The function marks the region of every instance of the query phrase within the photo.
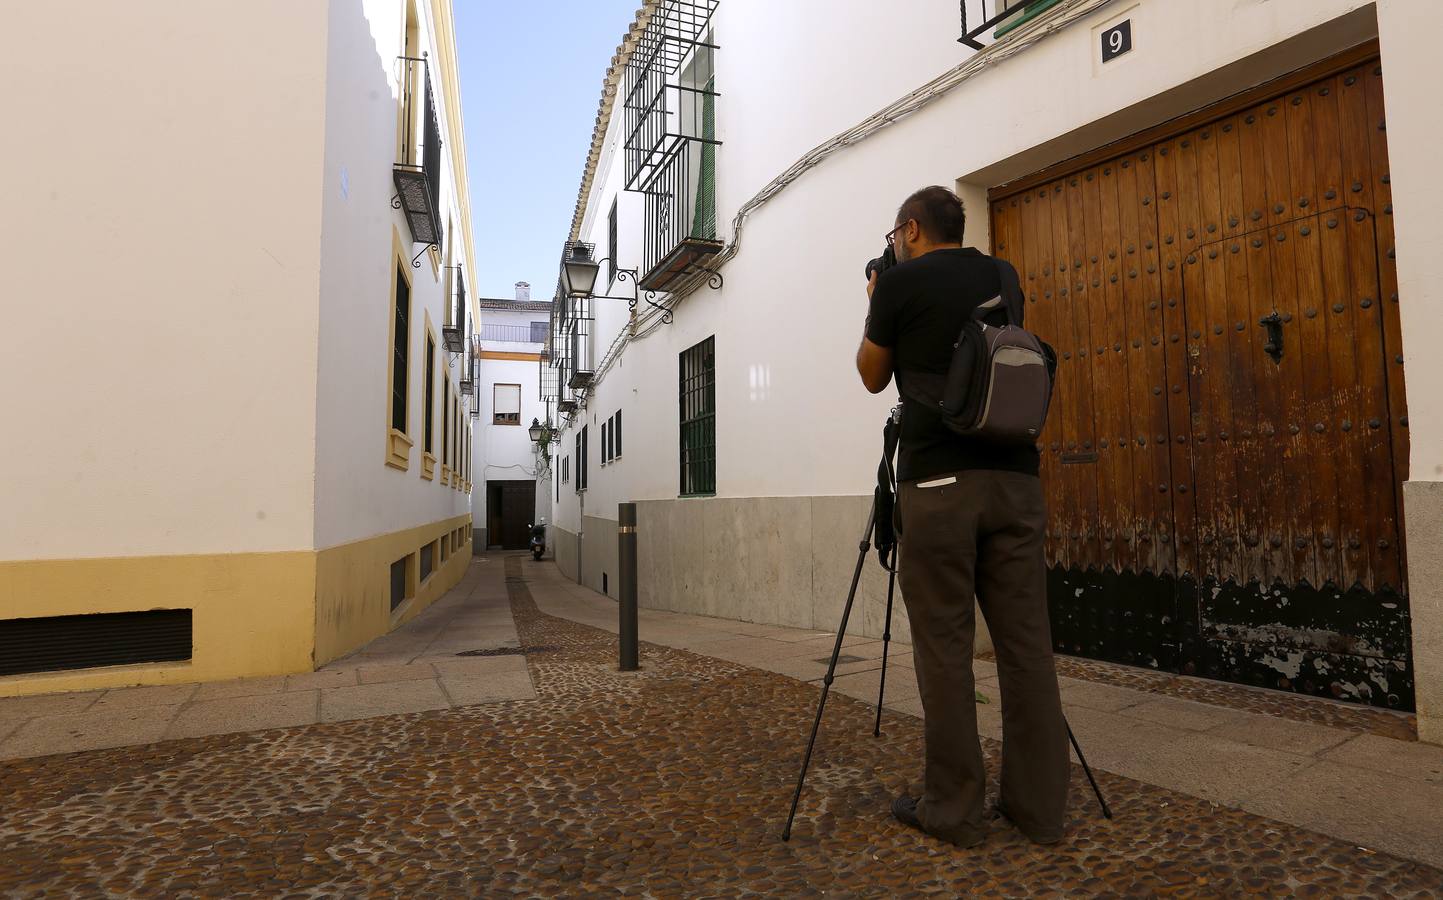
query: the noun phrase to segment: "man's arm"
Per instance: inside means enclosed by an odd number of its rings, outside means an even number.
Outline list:
[[[886,389],[891,380],[893,372],[893,349],[875,343],[866,336],[866,329],[864,325],[864,335],[856,355],[856,365],[864,385],[873,394],[879,393]],[[878,282],[875,272],[869,280],[867,289],[869,301]]]

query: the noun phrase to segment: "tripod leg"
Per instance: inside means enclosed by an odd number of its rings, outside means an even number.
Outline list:
[[[789,840],[793,822],[821,723],[824,708],[833,678],[862,571],[870,545],[870,537],[876,510],[875,500],[859,548],[859,555],[844,608],[828,670],[823,680],[823,687],[806,751],[803,760],[789,814],[781,837],[784,842]]]
[[[884,624],[882,665],[880,673],[879,690],[874,731],[874,737],[880,737],[880,725],[887,668],[888,649],[891,636],[890,627],[893,607],[894,591],[896,576],[895,568],[896,564],[895,548],[893,554],[893,567],[889,572],[886,612]]]
[[[1068,736],[1100,805],[1104,818],[1112,819],[1112,814],[1096,782],[1092,772],[1070,727],[1064,717],[1064,724],[1067,730]]]

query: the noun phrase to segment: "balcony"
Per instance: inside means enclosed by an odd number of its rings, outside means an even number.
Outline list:
[[[724,245],[717,235],[716,220],[714,146],[695,142],[684,142],[677,145],[658,169],[655,177],[643,187],[645,222],[642,275],[638,283],[643,290],[668,291],[679,281],[702,268]]]
[[[545,323],[532,323],[524,325],[502,324],[482,324],[480,332],[480,340],[485,341],[512,343],[523,343],[540,344],[545,343]],[[541,329],[535,328],[537,324],[541,325]]]
[[[710,24],[719,0],[662,0],[627,63],[622,97],[625,116],[624,149],[626,189],[644,195],[644,240],[638,285],[642,290],[667,291],[700,268],[724,246],[717,233],[715,191],[717,141],[715,115],[715,45],[709,41]]]
[[[474,388],[478,378],[479,356],[474,352],[467,352],[464,358],[458,387],[461,394],[465,396],[474,396]]]
[[[439,196],[441,141],[436,107],[426,58],[399,57],[402,116],[399,158],[392,171],[397,194],[391,205],[404,211],[413,241],[439,247],[443,238]]]
[[[1056,4],[1060,0],[960,0],[962,30],[964,34],[957,41],[976,50],[981,50],[986,46],[977,39],[990,30],[996,29],[992,36],[998,38],[1036,16],[1045,9]],[[972,14],[971,21],[977,24],[969,28],[969,7]]]
[[[446,268],[450,274],[445,319],[442,330],[443,342],[447,351],[451,353],[460,353],[465,350],[466,340],[466,315],[467,307],[463,273],[460,265]]]

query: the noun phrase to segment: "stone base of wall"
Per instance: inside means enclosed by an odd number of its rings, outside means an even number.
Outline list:
[[[638,600],[641,607],[831,632],[838,628],[872,497],[845,497],[716,499],[712,497],[638,502]],[[611,597],[618,597],[616,524],[613,520],[586,518],[579,579],[573,534],[557,542],[557,562],[563,574],[600,592],[605,572]],[[847,633],[880,639],[884,631],[888,577],[872,550],[866,558]],[[905,643],[911,639],[900,587],[894,595],[891,636]],[[977,649],[991,650],[990,638],[979,613]]]
[[[1408,481],[1403,486],[1407,541],[1406,545],[1416,709],[1419,739],[1430,743],[1443,744],[1443,542],[1438,539],[1443,533],[1443,481]]]

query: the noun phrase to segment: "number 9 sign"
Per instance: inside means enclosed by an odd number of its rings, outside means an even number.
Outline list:
[[[1132,47],[1131,19],[1125,20],[1101,33],[1101,59],[1104,64],[1130,51]]]

